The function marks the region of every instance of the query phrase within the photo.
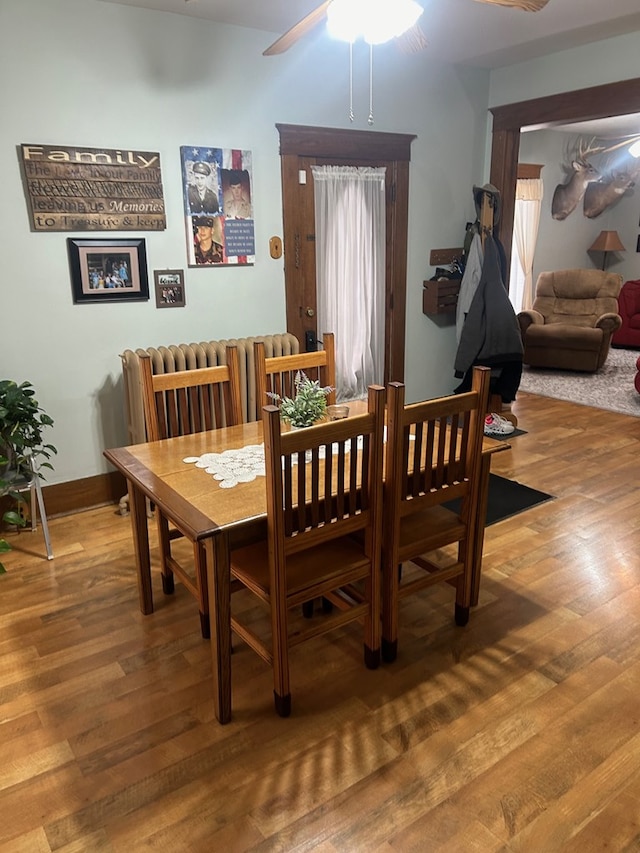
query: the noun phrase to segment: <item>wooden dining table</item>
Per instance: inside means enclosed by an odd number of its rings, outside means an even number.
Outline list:
[[[211,641],[214,710],[216,718],[222,724],[231,720],[231,583],[230,556],[233,549],[266,536],[266,489],[264,476],[226,488],[192,462],[184,462],[209,453],[219,454],[263,443],[262,421],[104,451],[106,459],[125,476],[128,489],[140,609],[145,616],[154,612],[146,499],[160,509],[166,518],[192,542],[201,543],[206,553]],[[479,512],[479,520],[486,513],[491,455],[510,446],[504,442],[486,438],[483,443]],[[480,580],[484,525],[480,523],[474,546],[472,606],[477,604]],[[348,404],[352,415],[366,410],[366,401]]]

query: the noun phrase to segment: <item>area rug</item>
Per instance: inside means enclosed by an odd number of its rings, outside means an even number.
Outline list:
[[[515,481],[490,473],[486,522],[487,526],[501,521],[525,511],[537,505],[554,499],[554,496],[527,486]],[[447,502],[446,506],[457,512],[461,506],[459,500]]]
[[[637,360],[640,354],[639,350],[616,349],[612,348],[603,367],[596,374],[524,367],[519,390],[530,393],[578,403],[640,417],[640,396],[635,389],[634,382]]]

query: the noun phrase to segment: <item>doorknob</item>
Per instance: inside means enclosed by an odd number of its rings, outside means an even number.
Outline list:
[[[306,316],[311,318],[315,316],[315,310],[311,307],[307,307],[305,311]]]

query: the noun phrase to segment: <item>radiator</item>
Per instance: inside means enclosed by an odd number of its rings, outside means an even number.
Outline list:
[[[276,335],[163,346],[148,349],[126,350],[121,354],[124,391],[129,443],[136,444],[146,441],[141,385],[139,354],[147,352],[151,357],[153,374],[157,374],[225,364],[225,348],[227,344],[235,344],[238,349],[241,378],[241,396],[244,422],[256,421],[257,413],[255,371],[253,348],[254,341],[264,341],[267,357],[295,354],[299,352],[299,340],[291,333],[281,333]]]

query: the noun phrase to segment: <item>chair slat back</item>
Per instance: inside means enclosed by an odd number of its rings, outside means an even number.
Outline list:
[[[290,397],[295,396],[295,377],[299,370],[304,372],[310,380],[318,380],[323,387],[329,386],[333,389],[327,397],[327,404],[335,404],[335,345],[333,333],[324,333],[323,338],[323,349],[318,351],[266,358],[264,342],[254,341],[254,355],[256,375],[256,397],[259,415],[263,406],[276,404],[270,393]]]
[[[147,439],[151,441],[199,432],[240,423],[242,419],[239,357],[236,345],[226,345],[226,364],[213,367],[192,369],[163,374],[152,374],[151,357],[147,353],[139,355]]]
[[[483,427],[489,389],[490,369],[474,367],[472,391],[408,405],[404,405],[404,384],[395,382],[388,386],[388,422],[385,495],[390,499],[384,503],[389,512],[397,514],[396,525],[401,516],[458,498],[462,498],[462,514],[470,513],[470,491],[476,484],[483,438]]]
[[[369,407],[368,413],[304,429],[282,432],[279,410],[274,406],[265,406],[263,412],[267,486],[267,511],[270,540],[277,559],[282,565],[287,554],[314,547],[319,543],[364,530],[368,547],[380,547],[372,540],[379,536],[381,518],[384,405],[384,388],[372,386],[369,390]]]

